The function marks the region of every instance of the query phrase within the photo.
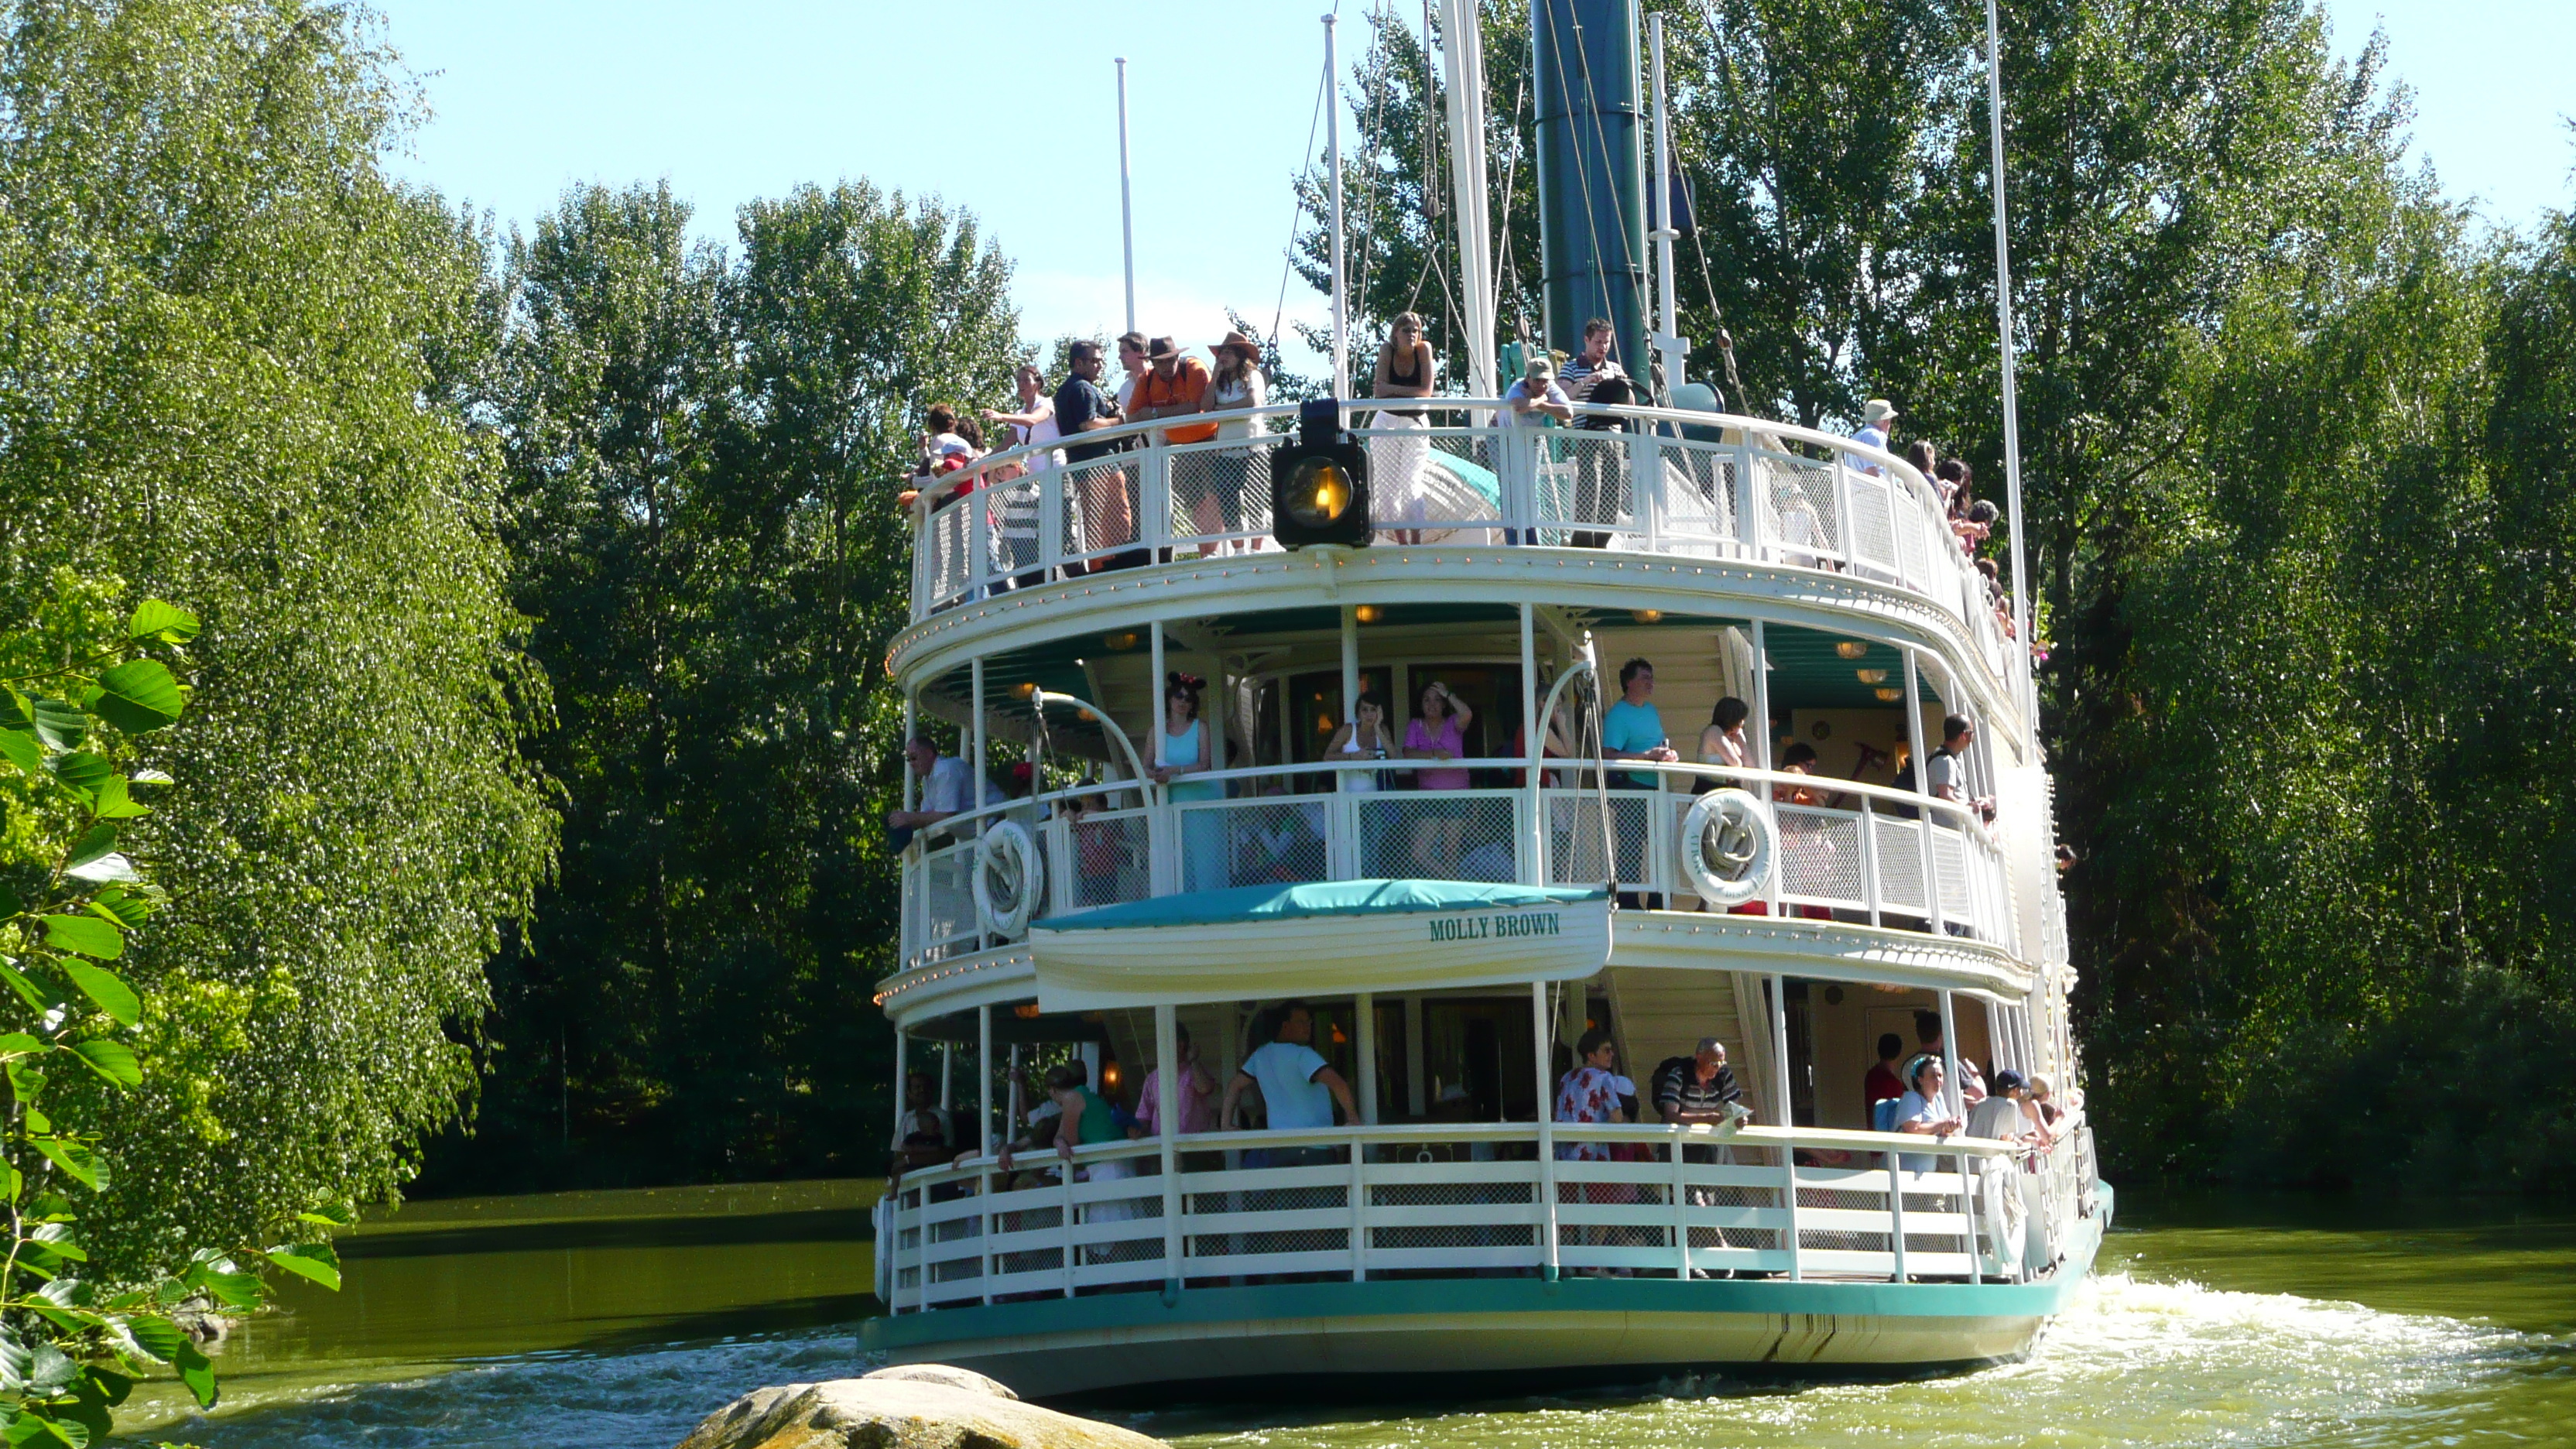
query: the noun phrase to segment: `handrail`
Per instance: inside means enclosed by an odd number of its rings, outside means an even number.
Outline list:
[[[928,511],[936,500],[957,492],[996,468],[1064,449],[1130,441],[1177,428],[1275,419],[1295,422],[1302,404],[1274,404],[1252,409],[1231,409],[1138,421],[988,452],[954,472],[934,477],[912,506],[917,516]],[[1849,438],[1798,425],[1738,415],[1646,406],[1575,403],[1576,415],[1741,432],[1747,437],[1766,436],[1867,459],[1937,500],[1938,489],[1903,457]],[[1398,406],[1421,411],[1496,412],[1506,405],[1498,398],[1425,397],[1380,403],[1366,398],[1343,399],[1345,412]],[[1251,438],[1215,438],[1176,446],[1195,449],[1241,446],[1267,436],[1289,436],[1276,431],[1255,433]],[[1479,431],[1502,431],[1502,425],[1461,425]],[[1358,429],[1362,435],[1384,435],[1377,430]],[[1790,457],[1783,449],[1766,449]]]
[[[1211,783],[1293,776],[1333,775],[1357,772],[1405,772],[1435,769],[1639,772],[1732,779],[1750,784],[1827,790],[1832,793],[1863,795],[1892,804],[1925,808],[1972,823],[1983,823],[1970,805],[1887,785],[1832,776],[1687,761],[1665,762],[1551,755],[1534,760],[1526,755],[1465,757],[1438,761],[1410,760],[1308,761],[1228,767],[1221,770],[1194,771],[1176,778]],[[1079,795],[1151,790],[1151,781],[1114,780],[1043,792],[947,817],[956,821],[1031,804],[1042,806]],[[1250,802],[1268,799],[1287,801],[1317,798],[1332,791],[1307,795],[1231,797],[1224,801],[1181,802],[1184,806]],[[1384,793],[1436,795],[1455,792],[1435,789]],[[1522,786],[1460,787],[1464,789],[1520,790]],[[1632,790],[1631,795],[1660,792]]]
[[[1541,826],[1549,802],[1601,807],[1601,862],[1618,861],[1625,888],[1697,894],[1671,862],[1676,828],[1693,796],[1673,789],[1545,784],[1545,771],[1591,771],[1603,779],[1614,769],[1725,782],[1762,798],[1792,850],[1781,858],[1783,905],[1856,912],[1872,927],[1933,918],[1969,928],[1977,938],[2011,944],[2016,924],[1999,877],[2002,842],[1970,805],[1872,783],[1745,766],[1546,756],[1528,782],[1483,788],[1273,793],[1174,803],[1143,781],[1099,782],[1002,800],[946,818],[920,835],[904,862],[903,972],[946,958],[987,935],[958,894],[978,840],[994,819],[1021,818],[1051,850],[1065,848],[1064,829],[1142,820],[1145,839],[1124,845],[1128,862],[1178,860],[1180,833],[1195,821],[1258,821],[1281,806],[1307,820],[1327,860],[1296,866],[1296,875],[1237,877],[1231,852],[1216,865],[1190,865],[1192,888],[1265,879],[1342,880],[1389,873],[1451,878],[1464,861],[1424,861],[1422,871],[1386,870],[1376,852],[1398,837],[1376,834],[1387,812],[1442,799],[1510,804],[1510,873],[1497,861],[1455,878],[1570,883],[1565,870],[1596,871],[1585,848],[1550,843]],[[1051,869],[1041,890],[1044,916],[1162,893],[1125,878],[1099,885],[1086,869],[1082,887]],[[1346,761],[1328,760],[1199,772],[1190,777],[1218,787],[1239,780],[1314,780],[1351,771]],[[1834,845],[1811,831],[1859,829],[1857,890],[1838,875],[1795,874],[1832,867]],[[1063,802],[1133,790],[1144,803],[1070,822]],[[1923,833],[1921,871],[1912,870],[1913,849],[1888,856],[1880,831],[1890,826]],[[1415,767],[1530,770],[1527,756],[1415,763]],[[1790,788],[1854,796],[1851,802],[1798,806],[1775,798]],[[1339,842],[1355,842],[1363,855],[1343,856]],[[922,892],[926,916],[912,910],[916,890]]]
[[[1407,772],[1425,769],[1568,770],[1647,773],[1727,779],[1755,785],[1826,790],[1835,794],[1859,795],[1902,807],[1927,809],[1973,829],[1982,842],[1995,844],[1983,818],[1967,804],[1889,786],[1837,777],[1687,761],[1665,762],[1548,755],[1537,760],[1516,756],[1467,757],[1445,761],[1372,760],[1362,763],[1319,761],[1229,767],[1221,770],[1193,771],[1182,777],[1192,782],[1220,783],[1291,776],[1337,775],[1359,771]],[[1150,809],[1160,805],[1159,790],[1149,779],[1096,782],[1016,797],[946,816],[932,828],[953,836],[965,826],[1028,808],[1041,808],[1080,796],[1134,791],[1148,796]],[[1296,795],[1230,797],[1224,800],[1180,802],[1181,808],[1319,799],[1336,791]],[[1439,795],[1454,791],[1422,790],[1377,793]],[[1628,790],[1623,798],[1673,792]],[[1520,791],[1524,785],[1462,788]],[[1050,699],[1067,700],[1072,697],[1055,693]]]
[[[1551,1122],[1556,1139],[1621,1143],[1825,1149],[1869,1153],[1969,1155],[1987,1158],[2019,1157],[2031,1151],[2030,1145],[1954,1134],[1942,1136],[1831,1128],[1746,1125],[1729,1129],[1702,1124],[1587,1124]],[[1536,1142],[1538,1124],[1529,1120],[1492,1123],[1404,1123],[1305,1129],[1246,1129],[1178,1135],[1189,1152],[1306,1147],[1398,1145],[1464,1141]],[[906,1186],[928,1186],[999,1170],[999,1153],[963,1155],[944,1165],[906,1170],[901,1177]],[[1155,1155],[1161,1150],[1160,1134],[1075,1147],[1071,1159],[1075,1166]],[[1045,1147],[1013,1153],[1015,1169],[1038,1170],[1067,1161],[1061,1148]]]
[[[1537,543],[1538,531],[1604,532],[1617,550],[1656,554],[1716,547],[1790,566],[1856,570],[1932,601],[1970,634],[1971,652],[2017,703],[2026,699],[2027,649],[2008,646],[1987,616],[1983,583],[1953,541],[1937,486],[1888,451],[1822,431],[1728,414],[1583,404],[1578,413],[1622,425],[1606,431],[1484,426],[1359,430],[1372,445],[1415,438],[1436,457],[1439,438],[1470,439],[1469,454],[1496,469],[1498,495],[1415,523],[1382,518],[1385,528],[1514,530],[1516,544]],[[1212,496],[1196,494],[1197,526],[1181,521],[1179,469],[1184,460],[1257,451],[1289,439],[1267,427],[1291,411],[1283,405],[1130,423],[1042,443],[1016,444],[921,482],[910,508],[915,531],[914,616],[921,619],[1006,583],[1137,562],[1158,550],[1262,548],[1262,528],[1241,525],[1267,506],[1253,497],[1255,474],[1239,467],[1212,499],[1237,518],[1221,527],[1204,515]],[[1586,439],[1616,440],[1624,459],[1617,489],[1575,511],[1564,497],[1530,492],[1541,471],[1572,466],[1565,448]],[[1669,491],[1676,459],[1699,455],[1733,460],[1730,485],[1703,479]],[[1168,431],[1213,422],[1262,429],[1253,435],[1171,445]],[[1499,407],[1498,400],[1456,398],[1409,402],[1411,410],[1473,414]],[[942,515],[940,510],[988,484],[1010,489],[1007,502]],[[1116,522],[1077,538],[1063,530],[1094,528],[1094,477],[1114,480],[1095,505]],[[1099,457],[1057,465],[1057,450],[1106,449]],[[1814,477],[1784,493],[1781,465]],[[1688,502],[1695,487],[1706,505]]]

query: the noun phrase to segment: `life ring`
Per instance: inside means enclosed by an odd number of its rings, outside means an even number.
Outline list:
[[[1726,908],[1742,904],[1764,893],[1773,867],[1774,837],[1771,823],[1759,800],[1744,790],[1727,787],[1698,796],[1686,814],[1680,834],[1681,865],[1696,894],[1703,900]]]
[[[1038,850],[1026,828],[1017,822],[1005,820],[989,824],[978,840],[972,882],[973,896],[981,929],[987,934],[1014,940],[1024,933],[1035,908],[1039,885]]]

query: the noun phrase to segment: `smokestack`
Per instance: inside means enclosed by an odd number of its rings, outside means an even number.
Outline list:
[[[1646,372],[1644,126],[1638,45],[1638,0],[1531,0],[1545,344],[1568,354],[1580,352],[1584,320],[1598,315],[1612,321],[1615,337],[1613,354],[1625,369],[1642,377]]]

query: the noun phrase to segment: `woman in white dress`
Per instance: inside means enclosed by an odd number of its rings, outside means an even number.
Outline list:
[[[1388,500],[1388,516],[1410,525],[1393,530],[1397,543],[1420,544],[1427,511],[1427,494],[1422,476],[1431,450],[1423,409],[1380,407],[1372,425],[1384,435],[1371,439],[1372,487],[1377,496]],[[1430,345],[1422,336],[1422,318],[1410,310],[1396,316],[1389,337],[1378,352],[1371,390],[1372,399],[1416,399],[1432,396],[1437,363]]]

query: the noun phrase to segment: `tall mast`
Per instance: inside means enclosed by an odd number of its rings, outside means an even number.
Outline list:
[[[1689,344],[1677,334],[1677,293],[1673,246],[1677,233],[1672,215],[1671,178],[1674,172],[1666,76],[1663,14],[1649,17],[1651,82],[1654,117],[1653,135],[1654,167],[1650,178],[1659,326],[1651,341],[1662,362],[1662,389],[1657,401],[1669,405],[1672,391],[1681,384]]]
[[[1116,65],[1123,264],[1126,332],[1136,331],[1136,298],[1131,195],[1125,57],[1116,57]]]
[[[2017,392],[2008,241],[1997,0],[1986,0],[1990,141],[2007,494],[2007,515],[2013,583],[2012,599],[2016,638],[2014,677],[2022,697],[2018,702],[2032,731],[2036,732],[2035,698],[2030,679],[2031,638],[2030,581],[2026,561],[2018,437]]]
[[[1343,173],[1339,137],[1339,101],[1337,83],[1336,16],[1328,13],[1321,18],[1325,28],[1325,77],[1330,175],[1331,230],[1330,249],[1333,356],[1333,397],[1349,397],[1350,381],[1344,249]]]
[[[1480,24],[1476,0],[1442,0],[1441,23],[1446,85],[1446,103],[1463,307],[1463,341],[1469,364],[1471,391],[1477,397],[1499,396],[1494,337],[1496,307],[1490,259],[1492,251],[1485,139],[1484,80]]]

